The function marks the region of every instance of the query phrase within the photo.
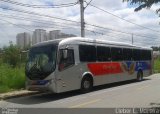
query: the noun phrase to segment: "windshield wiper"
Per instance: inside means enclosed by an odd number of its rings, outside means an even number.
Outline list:
[[[42,72],[42,70],[37,68],[37,63],[35,63],[30,69],[28,72],[31,73],[41,74]]]

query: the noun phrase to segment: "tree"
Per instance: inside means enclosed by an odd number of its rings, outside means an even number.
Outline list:
[[[135,11],[138,11],[144,8],[151,8],[153,4],[158,4],[160,1],[160,0],[123,0],[123,2],[130,2],[131,5],[135,4],[139,4],[139,5],[136,9],[135,7]],[[158,8],[156,12],[158,12],[156,13],[160,12],[160,8]]]
[[[2,59],[3,57],[3,62],[7,63],[14,67],[16,67],[20,62],[20,54],[21,50],[15,45],[14,46],[12,42],[9,43],[11,44],[7,47],[4,47],[3,50],[3,55]]]
[[[152,51],[160,51],[160,47],[154,46],[150,47],[154,50]]]
[[[3,52],[2,48],[0,48],[0,65],[2,62],[2,52]]]
[[[0,48],[0,53],[2,53],[2,48]]]

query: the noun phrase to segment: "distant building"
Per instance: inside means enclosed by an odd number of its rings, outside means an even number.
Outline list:
[[[76,37],[76,35],[70,34],[62,33],[58,36],[61,38],[74,37]]]
[[[37,29],[33,32],[32,39],[32,45],[33,45],[40,42],[48,40],[47,39],[47,35],[46,30],[41,29]]]
[[[71,37],[76,37],[76,35],[70,34],[61,33],[61,31],[59,30],[52,30],[54,31],[50,31],[48,34],[48,36],[47,40],[52,40],[60,38],[64,38]]]
[[[17,39],[17,44],[19,47],[23,49],[35,44],[41,42],[49,40],[52,40],[60,38],[75,37],[77,36],[72,34],[61,33],[61,32],[62,31],[58,30],[49,31],[49,33],[46,32],[46,30],[40,29],[35,29],[35,31],[33,31],[32,37],[31,39],[31,35],[29,33],[25,33],[27,32],[17,34],[16,41]]]
[[[18,45],[21,49],[28,48],[31,44],[31,35],[29,33],[25,32],[23,33],[21,33],[17,34],[16,39],[17,47]]]
[[[61,30],[52,30],[54,31],[49,31],[48,36],[48,40],[53,40],[59,38],[60,34],[61,34],[60,31]]]

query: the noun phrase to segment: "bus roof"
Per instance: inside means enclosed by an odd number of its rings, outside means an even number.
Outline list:
[[[100,44],[110,45],[113,46],[111,45],[115,46],[128,47],[132,48],[130,47],[135,48],[139,48],[143,49],[152,50],[152,48],[145,47],[135,46],[137,45],[132,45],[128,43],[119,42],[104,40],[90,38],[76,37],[72,37],[70,38],[66,38],[51,40],[38,43],[32,46],[33,47],[37,47],[50,44],[56,44],[63,45],[67,44],[65,45],[69,44],[67,45],[72,44],[77,44],[90,43],[95,44],[93,43]]]

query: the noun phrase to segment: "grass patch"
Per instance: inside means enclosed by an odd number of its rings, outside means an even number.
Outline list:
[[[0,86],[0,93],[3,93],[12,91],[12,89],[11,89],[7,86],[4,85]]]
[[[20,89],[25,87],[25,75],[24,66],[20,67],[18,67],[14,68],[7,64],[1,64],[0,67],[0,93],[11,91],[16,89]]]
[[[160,58],[159,58],[155,60],[154,63],[154,72],[156,73],[160,73]]]

